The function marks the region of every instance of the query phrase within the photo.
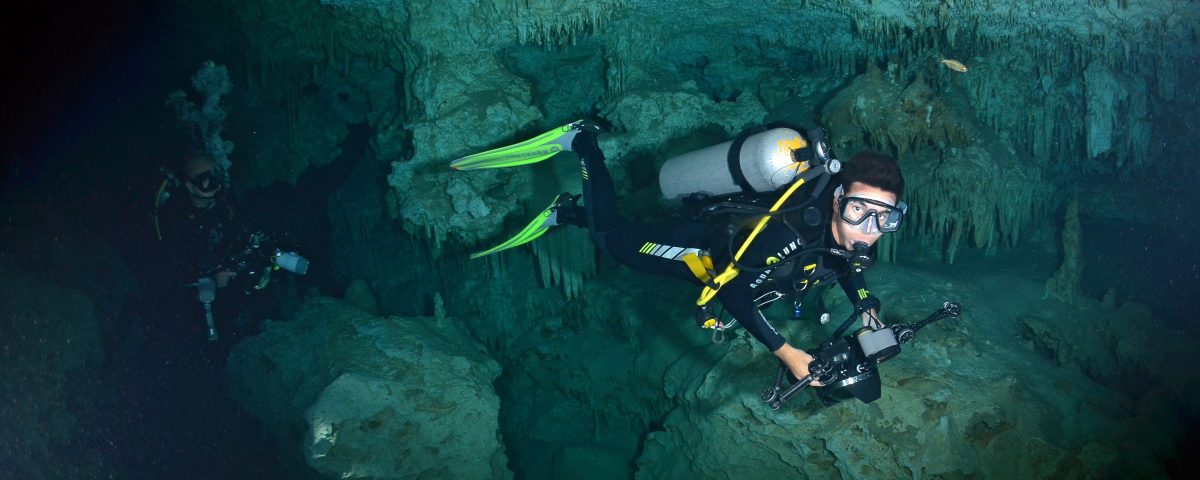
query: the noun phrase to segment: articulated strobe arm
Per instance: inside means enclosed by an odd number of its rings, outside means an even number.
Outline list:
[[[814,381],[825,382],[832,379],[832,370],[830,365],[820,360],[814,360],[809,365],[810,374],[784,389],[784,382],[791,376],[790,371],[786,364],[781,361],[773,386],[769,387],[762,392],[762,399],[774,410],[778,410],[783,403],[788,401],[803,389],[807,387]]]
[[[943,308],[935,312],[925,319],[914,324],[896,324],[891,327],[895,333],[897,341],[901,344],[906,343],[912,339],[916,332],[933,322],[947,318],[956,317],[961,314],[961,305],[956,302],[945,302]]]
[[[831,340],[824,343],[811,353],[814,359],[809,365],[809,375],[794,382],[785,388],[785,380],[794,379],[785,363],[781,363],[773,384],[762,392],[762,400],[775,411],[803,389],[818,381],[827,386],[826,389],[840,390],[847,389],[851,396],[867,403],[879,398],[879,380],[876,366],[899,353],[899,345],[912,340],[916,332],[934,321],[956,317],[961,314],[961,305],[955,302],[945,302],[943,307],[925,319],[914,324],[899,324],[873,331],[865,328],[852,335],[841,337],[846,325],[860,313],[862,309],[856,309]],[[823,390],[819,395],[828,407],[842,398],[833,398],[831,393]],[[885,342],[877,337],[886,333],[889,338]]]

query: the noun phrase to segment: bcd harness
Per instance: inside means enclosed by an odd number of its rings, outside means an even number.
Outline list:
[[[718,274],[710,254],[701,250],[686,253],[681,258],[695,277],[705,285],[696,302],[696,321],[701,327],[719,330],[725,328],[713,313],[709,304],[723,286],[729,283],[743,271],[764,272],[778,268],[802,258],[804,254],[816,251],[823,251],[844,257],[851,262],[851,267],[861,271],[865,266],[856,261],[850,252],[819,247],[800,250],[786,260],[768,259],[767,265],[759,267],[745,265],[739,262],[752,243],[774,218],[783,218],[784,214],[808,209],[824,189],[832,175],[840,171],[841,162],[833,158],[823,140],[821,128],[808,130],[808,141],[799,138],[799,149],[794,149],[793,154],[798,175],[778,199],[767,209],[757,205],[733,202],[720,202],[705,208],[704,214],[729,213],[760,216],[735,253],[732,247],[736,240],[729,240],[730,263]],[[745,193],[753,192],[742,178],[737,167],[739,146],[753,131],[748,131],[741,134],[730,149],[729,160],[730,171]],[[799,204],[783,208],[790,198],[803,186],[817,181],[808,198]],[[763,128],[782,126],[800,131],[790,125],[774,123]],[[818,278],[812,285],[824,280]],[[804,280],[804,288],[810,285]],[[795,285],[799,292],[804,289]],[[789,225],[792,232],[797,231]],[[811,212],[805,211],[806,217]]]

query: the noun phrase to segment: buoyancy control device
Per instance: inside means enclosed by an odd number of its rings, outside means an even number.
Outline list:
[[[803,136],[799,133],[801,129],[786,123],[777,122],[743,132],[731,141],[668,159],[660,171],[660,186],[666,199],[707,201],[723,209],[731,209],[753,220],[736,251],[729,245],[731,262],[718,272],[704,251],[688,254],[682,259],[705,286],[696,302],[696,323],[705,328],[724,329],[724,325],[708,305],[722,286],[734,278],[748,266],[738,263],[748,248],[772,219],[789,210],[802,208],[813,200],[821,188],[812,189],[811,198],[803,202],[789,202],[798,189],[815,181],[822,185],[835,173],[840,172],[840,162],[832,156],[823,140],[823,132],[818,128],[810,130]],[[738,204],[724,201],[738,194],[770,193],[770,198],[767,204]]]

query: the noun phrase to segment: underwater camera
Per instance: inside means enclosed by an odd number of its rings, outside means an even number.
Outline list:
[[[220,265],[203,273],[196,284],[198,298],[205,308],[209,341],[215,341],[219,338],[213,322],[212,305],[216,298],[217,286],[213,276],[222,271],[230,271],[236,274],[231,278],[230,283],[247,294],[266,288],[269,284],[272,271],[282,269],[298,275],[305,275],[310,262],[295,251],[285,248],[282,242],[273,239],[262,232],[254,232],[248,236],[246,244],[238,248]]]
[[[248,293],[266,288],[271,280],[271,272],[282,269],[298,275],[305,275],[310,262],[295,251],[285,248],[282,242],[262,232],[255,232],[250,234],[244,247],[234,252],[224,264],[225,268],[238,274],[232,280],[242,290]]]
[[[955,302],[946,302],[943,307],[925,319],[914,324],[899,324],[878,329],[863,328],[850,335],[840,336],[846,327],[866,309],[860,308],[856,309],[832,338],[810,353],[815,358],[809,365],[810,374],[802,379],[795,378],[785,364],[781,363],[773,385],[763,391],[762,400],[773,409],[777,409],[801,390],[815,381],[821,382],[825,386],[815,391],[825,406],[831,406],[845,400],[856,399],[864,403],[871,403],[881,397],[881,382],[876,366],[900,354],[900,345],[913,339],[916,332],[931,323],[942,319],[956,317],[961,314],[961,305]],[[791,385],[785,387],[785,380]]]

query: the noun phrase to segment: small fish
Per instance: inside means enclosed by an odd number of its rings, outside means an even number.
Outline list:
[[[968,72],[968,68],[962,63],[956,60],[942,58],[940,62],[950,69],[962,73]]]

